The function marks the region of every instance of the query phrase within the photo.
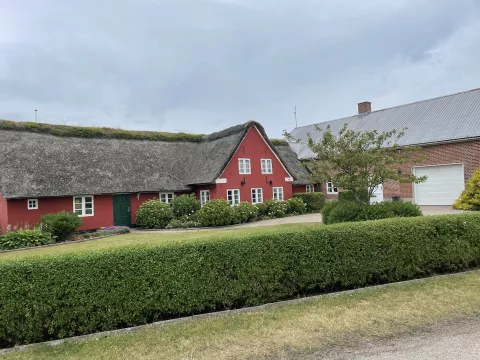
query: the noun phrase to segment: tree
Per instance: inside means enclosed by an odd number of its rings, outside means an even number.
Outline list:
[[[405,133],[394,130],[386,132],[370,131],[363,131],[357,132],[347,129],[346,123],[337,135],[332,133],[330,126],[324,132],[316,125],[316,130],[322,134],[319,140],[315,140],[307,133],[308,140],[306,144],[315,155],[308,164],[313,173],[312,180],[316,183],[325,183],[330,180],[337,186],[352,192],[355,199],[359,202],[368,203],[379,185],[387,181],[397,181],[401,183],[419,183],[425,181],[427,177],[417,177],[411,174],[403,173],[398,169],[399,165],[412,162],[421,162],[424,158],[419,152],[420,148],[412,146],[402,147],[398,145],[398,141]],[[290,134],[285,135],[291,139]]]
[[[467,182],[464,189],[457,200],[454,202],[453,207],[459,210],[480,210],[480,168],[474,171],[471,178]]]

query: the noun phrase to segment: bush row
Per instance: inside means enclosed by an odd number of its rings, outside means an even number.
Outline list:
[[[315,192],[313,192],[308,193],[299,193],[293,194],[293,198],[298,198],[302,200],[307,206],[306,210],[310,213],[311,212],[318,212],[323,208],[324,204],[324,198],[323,193]]]
[[[27,226],[19,228],[8,229],[5,235],[0,234],[0,250],[7,250],[44,245],[57,242],[62,242],[69,239],[82,222],[81,218],[77,215],[73,213],[62,211],[63,212],[48,214],[42,216],[41,223],[31,228]]]
[[[245,235],[231,234],[227,237],[201,238],[161,245],[131,246],[93,252],[81,252],[0,262],[0,345],[4,347],[139,325],[168,318],[211,311],[257,305],[310,293],[336,290],[408,279],[438,272],[453,271],[480,264],[480,213],[467,214],[396,219],[335,225],[264,231]]]
[[[363,204],[353,201],[347,201],[342,200],[338,201],[333,201],[329,202],[323,207],[322,212],[323,222],[326,224],[332,224],[342,222],[351,222],[382,219],[400,217],[414,217],[423,215],[420,209],[417,205],[410,202],[385,202],[373,204]]]
[[[307,193],[305,194],[297,194],[292,198],[286,201],[268,200],[263,203],[253,205],[247,202],[242,202],[238,205],[233,207],[225,200],[219,199],[209,201],[200,209],[200,204],[193,194],[176,197],[169,205],[155,199],[144,202],[136,212],[136,225],[145,228],[174,228],[224,226],[234,224],[239,224],[257,220],[283,217],[289,214],[296,215],[319,211],[323,205],[323,193]]]

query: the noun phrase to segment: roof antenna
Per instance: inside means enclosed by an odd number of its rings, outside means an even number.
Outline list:
[[[295,119],[296,129],[298,127],[297,118],[296,104],[295,106],[294,115]]]

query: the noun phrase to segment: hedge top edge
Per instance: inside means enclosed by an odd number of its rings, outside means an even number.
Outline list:
[[[195,237],[184,239],[170,239],[157,243],[131,244],[106,248],[102,248],[90,250],[84,250],[77,252],[74,250],[68,252],[56,253],[39,254],[18,258],[11,258],[3,259],[0,253],[0,267],[21,262],[39,262],[56,260],[60,261],[67,259],[79,257],[83,257],[87,258],[101,256],[107,253],[112,254],[121,253],[138,250],[165,249],[188,247],[202,247],[208,244],[217,243],[219,244],[228,241],[233,241],[237,239],[249,238],[253,240],[256,238],[264,238],[267,234],[273,236],[280,231],[282,236],[290,234],[308,233],[313,231],[326,234],[344,232],[350,232],[359,229],[370,229],[381,228],[385,225],[388,225],[401,227],[410,226],[417,223],[434,223],[446,219],[455,219],[462,221],[476,220],[480,221],[480,212],[474,212],[472,213],[452,214],[429,216],[401,218],[392,218],[354,222],[338,223],[326,226],[321,224],[310,223],[300,229],[299,227],[281,229],[273,228],[247,234],[224,233],[218,234],[214,234],[208,237]],[[34,251],[37,249],[33,248],[25,251]],[[127,234],[121,236],[131,236]]]

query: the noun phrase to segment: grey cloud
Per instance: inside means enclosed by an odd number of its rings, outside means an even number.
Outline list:
[[[480,13],[477,1],[402,0],[391,3],[379,0],[353,1],[257,1],[133,0],[68,2],[57,0],[45,0],[41,2],[6,0],[6,10],[16,26],[9,38],[0,36],[0,118],[14,116],[19,120],[32,119],[32,107],[38,107],[42,120],[78,124],[173,131],[210,132],[251,119],[260,120],[272,136],[279,136],[282,129],[291,129],[293,106],[298,105],[299,119],[305,124],[351,114],[357,101],[371,99],[379,106],[397,105],[399,101],[412,101],[466,89],[472,87],[472,75],[479,74],[472,62],[465,64],[464,57],[479,59],[480,38],[472,35],[463,43],[450,40],[477,26]],[[447,68],[456,70],[453,79]],[[425,84],[417,85],[423,76]]]

